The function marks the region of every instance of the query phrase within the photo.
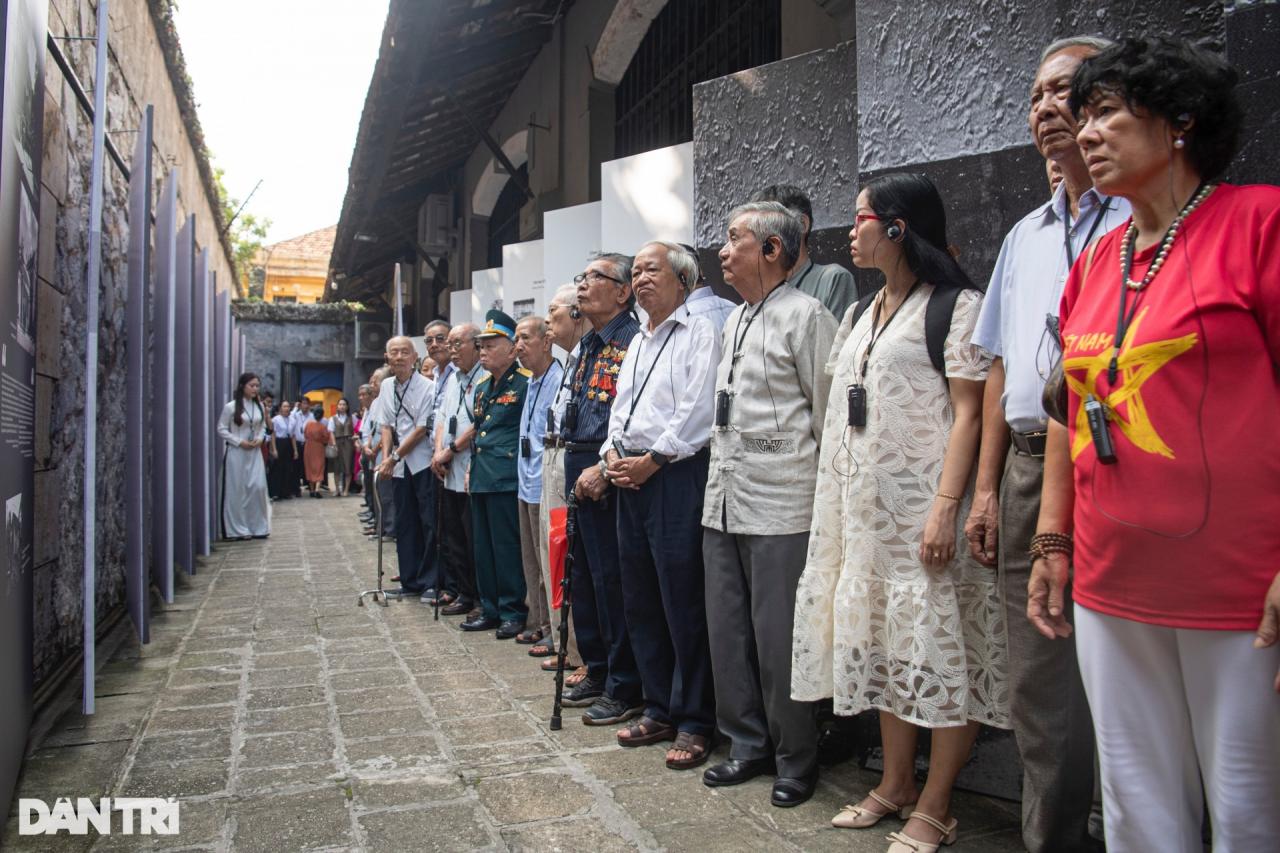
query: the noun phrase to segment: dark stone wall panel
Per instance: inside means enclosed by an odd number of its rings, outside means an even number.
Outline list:
[[[804,188],[812,200],[815,229],[843,224],[851,207],[857,160],[855,43],[849,42],[831,49],[813,52],[694,86],[695,233],[700,247],[717,246],[723,241],[728,212],[764,185],[789,182]]]
[[[1247,114],[1239,152],[1229,178],[1236,183],[1261,183],[1280,184],[1280,38],[1280,3],[1236,5],[1225,14],[1226,55],[1229,62],[1240,72],[1241,78],[1238,93]]]
[[[1097,34],[1112,37],[1166,33],[1223,44],[1222,3],[1191,0],[1150,0],[1144,3],[1118,3],[1113,0],[1054,0],[1042,3],[1011,3],[1006,0],[958,0],[944,4],[905,4],[895,0],[861,0],[856,4],[858,111],[861,171],[876,171],[900,164],[953,158],[1026,144],[1027,95],[1041,49],[1053,39],[1076,34]]]
[[[959,264],[977,284],[985,289],[1005,235],[1016,222],[1050,197],[1044,161],[1032,145],[1024,145],[998,151],[931,162],[917,163],[861,175],[859,187],[875,176],[891,172],[919,172],[929,177],[937,186],[946,208],[948,240],[959,252]],[[881,277],[876,272],[857,271],[860,291],[879,285]]]

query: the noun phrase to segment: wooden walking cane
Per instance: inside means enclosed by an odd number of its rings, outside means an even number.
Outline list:
[[[561,582],[562,598],[560,610],[559,641],[555,682],[555,693],[552,714],[549,725],[551,730],[560,731],[562,726],[562,702],[564,682],[564,674],[568,651],[569,613],[572,588],[572,570],[574,562],[573,552],[575,543],[577,520],[577,497],[571,488],[568,493],[565,526],[565,552]]]

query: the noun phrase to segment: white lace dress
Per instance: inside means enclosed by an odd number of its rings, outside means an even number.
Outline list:
[[[961,725],[968,720],[1008,728],[1007,637],[996,572],[970,559],[962,529],[972,498],[972,478],[957,514],[957,557],[942,571],[933,575],[919,562],[919,544],[938,486],[954,416],[948,388],[928,358],[923,320],[932,286],[923,285],[910,297],[876,343],[867,376],[867,425],[861,429],[848,428],[846,395],[869,339],[874,311],[868,308],[851,331],[851,308],[841,324],[826,368],[833,376],[822,444],[807,564],[798,586],[794,625],[792,696],[799,701],[833,697],[835,713],[850,715],[873,707],[929,728]],[[985,380],[991,358],[970,342],[983,297],[974,290],[959,294],[943,354],[948,377]]]

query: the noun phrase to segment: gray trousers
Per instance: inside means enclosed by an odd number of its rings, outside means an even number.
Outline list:
[[[1000,489],[999,574],[1007,616],[1012,725],[1023,766],[1022,814],[1024,843],[1030,853],[1073,853],[1100,850],[1102,846],[1087,833],[1094,796],[1095,748],[1091,717],[1077,661],[1075,638],[1047,640],[1034,629],[1026,617],[1027,587],[1030,571],[1029,546],[1037,523],[1043,477],[1043,460],[1021,454],[1010,448]],[[1068,620],[1072,614],[1071,590],[1068,585],[1065,604]]]
[[[797,585],[806,561],[809,533],[768,536],[728,534],[704,527],[703,546],[707,616],[718,728],[731,740],[730,757],[745,761],[775,756],[778,776],[799,778],[816,767],[817,731],[813,703],[791,700],[792,629]]]
[[[550,623],[548,597],[542,578],[542,557],[538,544],[541,531],[539,505],[517,500],[520,531],[523,574],[526,586],[526,603],[528,608],[527,625],[528,630],[542,630],[550,634]]]

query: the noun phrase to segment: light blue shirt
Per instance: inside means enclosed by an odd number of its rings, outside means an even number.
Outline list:
[[[542,489],[542,458],[546,432],[547,414],[553,403],[563,375],[563,368],[558,361],[553,361],[541,377],[530,378],[524,401],[520,424],[521,451],[526,439],[531,450],[527,457],[522,452],[518,453],[518,499],[529,504],[540,504]]]
[[[721,333],[725,322],[736,306],[734,303],[715,294],[710,286],[706,286],[693,290],[685,300],[684,304],[691,316],[703,316],[713,324],[717,335]]]
[[[435,408],[435,430],[443,433],[443,445],[460,435],[472,424],[476,387],[488,374],[477,361],[470,372],[464,373],[458,368],[448,375],[443,394]],[[447,468],[443,484],[448,491],[464,492],[466,474],[471,458],[471,443],[466,448],[455,454]],[[456,433],[451,436],[448,429],[450,417],[456,417]]]
[[[1058,358],[1058,348],[1046,328],[1046,317],[1057,316],[1069,269],[1063,226],[1069,215],[1065,184],[1060,184],[1050,201],[1030,212],[1011,229],[1001,247],[971,342],[1003,360],[1005,383],[1001,401],[1007,423],[1016,432],[1045,430],[1048,420],[1041,401],[1044,384]],[[1080,197],[1078,219],[1068,223],[1072,254],[1077,261],[1087,253],[1086,239],[1093,243],[1107,232],[1125,223],[1130,215],[1130,206],[1124,199],[1105,197],[1091,188]],[[1103,220],[1094,228],[1101,207]]]

